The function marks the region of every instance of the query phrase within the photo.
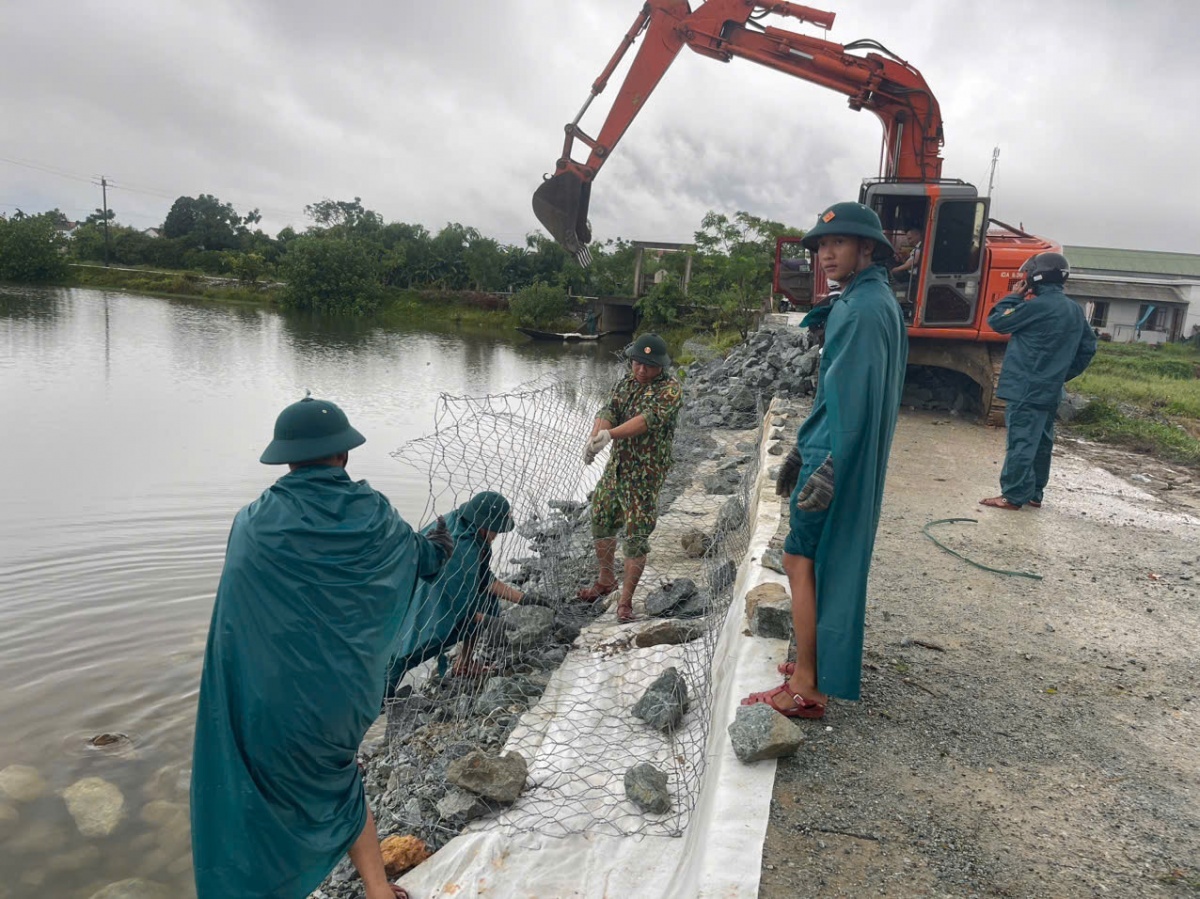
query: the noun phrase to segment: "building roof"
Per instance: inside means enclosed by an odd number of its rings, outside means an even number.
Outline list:
[[[1145,274],[1171,277],[1200,279],[1200,254],[1191,254],[1136,250],[1067,246],[1063,249],[1073,269],[1082,271]]]

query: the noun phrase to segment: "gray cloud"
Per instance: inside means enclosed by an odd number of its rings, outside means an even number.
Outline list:
[[[562,131],[638,11],[639,2],[570,3],[530,0],[430,4],[406,0],[182,3],[178,0],[102,2],[10,0],[0,13],[7,51],[0,58],[0,157],[82,177],[75,180],[3,162],[0,172],[0,211],[58,206],[80,217],[100,202],[88,179],[104,172],[117,184],[109,198],[120,219],[143,227],[160,222],[175,195],[211,192],[245,210],[258,205],[269,228],[304,224],[302,208],[317,199],[358,197],[388,218],[420,222],[433,229],[457,220],[512,243],[536,228],[528,200],[561,150]],[[946,124],[945,174],[985,185],[993,146],[1000,146],[994,214],[1066,243],[1200,252],[1194,220],[1200,192],[1191,164],[1200,129],[1193,107],[1200,84],[1187,47],[1200,22],[1193,4],[1015,0],[1009,3],[861,0],[840,10],[830,40],[874,37],[921,69],[939,99]],[[873,116],[849,111],[841,96],[740,61],[720,65],[684,50],[596,180],[591,213],[596,236],[686,240],[709,208],[732,214],[739,209],[804,227],[827,203],[855,196],[860,179],[877,171],[880,131]],[[619,76],[582,125],[597,132]]]

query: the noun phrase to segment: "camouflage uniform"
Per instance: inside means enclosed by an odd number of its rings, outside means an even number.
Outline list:
[[[616,537],[624,525],[625,536],[624,554],[626,558],[637,558],[649,554],[649,536],[656,524],[658,495],[671,464],[671,454],[678,414],[682,404],[681,384],[664,369],[652,382],[642,386],[631,373],[617,384],[609,401],[597,414],[597,418],[610,422],[614,428],[642,414],[649,430],[640,436],[613,441],[609,461],[593,494],[591,515],[593,538],[600,539]]]

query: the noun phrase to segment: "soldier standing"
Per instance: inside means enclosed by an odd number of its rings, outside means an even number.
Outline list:
[[[589,465],[601,450],[612,442],[613,450],[592,498],[591,522],[599,566],[597,582],[576,594],[580,600],[595,601],[617,588],[615,561],[617,534],[624,528],[624,570],[616,616],[620,622],[633,621],[632,597],[646,564],[650,535],[656,525],[658,496],[672,462],[672,445],[682,398],[681,383],[667,371],[671,363],[665,342],[657,334],[646,334],[627,349],[632,371],[615,386],[609,402],[597,413],[584,453],[584,463]]]

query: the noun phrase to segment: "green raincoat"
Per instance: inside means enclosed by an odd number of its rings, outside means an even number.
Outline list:
[[[454,552],[436,577],[419,585],[399,627],[398,644],[388,673],[388,693],[392,694],[406,672],[427,660],[441,654],[474,630],[475,614],[497,614],[497,602],[488,589],[495,578],[490,571],[492,549],[481,536],[479,527],[465,516],[460,508],[446,516],[446,525],[455,541]]]
[[[799,430],[796,442],[804,464],[791,499],[793,532],[809,523],[820,528],[814,560],[816,578],[818,689],[834,697],[857,701],[860,694],[861,664],[868,574],[881,508],[887,463],[903,388],[908,348],[907,334],[884,266],[875,264],[856,275],[828,312],[817,392],[812,411]],[[796,498],[808,477],[831,454],[835,483],[832,501],[827,511],[809,514],[795,509]],[[790,535],[784,550],[795,553],[794,536]]]
[[[195,736],[191,798],[193,856],[198,899],[303,899],[327,876],[362,831],[368,813],[355,755],[366,731],[379,714],[387,667],[398,628],[419,577],[435,575],[443,558],[434,544],[415,533],[384,497],[363,481],[353,482],[342,467],[313,466],[288,473],[235,516],[207,640]]]

